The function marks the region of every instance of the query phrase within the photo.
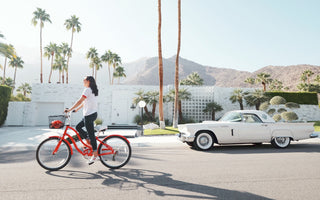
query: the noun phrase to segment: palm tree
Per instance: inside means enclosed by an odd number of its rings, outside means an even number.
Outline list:
[[[277,91],[281,91],[283,87],[283,83],[280,81],[276,79],[274,79],[270,84],[269,88],[271,89],[269,90]]]
[[[22,92],[25,97],[26,95],[31,93],[32,87],[27,83],[25,83],[23,84],[22,85],[18,87],[17,91],[20,92]]]
[[[186,79],[181,80],[180,84],[183,85],[188,85],[199,86],[203,85],[203,80],[197,72],[192,72],[194,73],[189,74]]]
[[[270,83],[272,80],[270,77],[271,77],[271,75],[266,73],[261,73],[259,74],[258,74],[256,79],[254,80],[258,83],[261,83],[263,86],[263,90],[265,93],[266,89],[266,85]]]
[[[2,86],[3,85],[4,85],[8,86],[12,88],[14,88],[13,78],[12,80],[10,77],[6,78],[4,82],[3,81],[3,77],[0,77],[0,82],[3,82]]]
[[[155,116],[156,106],[158,102],[159,98],[159,92],[157,91],[150,91],[145,94],[147,99],[148,99],[149,104],[153,105],[152,106],[152,118],[155,119]]]
[[[183,120],[182,107],[182,100],[187,100],[191,99],[191,93],[185,88],[181,88],[180,90],[179,88],[178,99],[179,99],[178,104],[179,121],[181,122]],[[173,102],[175,99],[175,90],[170,90],[168,94],[164,97],[167,97],[165,98],[167,102]]]
[[[21,68],[19,69],[23,68],[24,61],[20,58],[22,57],[17,57],[19,56],[15,57],[14,57],[10,60],[9,64],[10,66],[15,68],[14,77],[14,82],[13,80],[14,86],[15,87],[16,74],[17,68]]]
[[[113,70],[115,70],[117,66],[121,64],[121,58],[115,53],[114,52],[111,56],[113,66]],[[114,76],[112,76],[112,85],[114,82]]]
[[[137,95],[137,96],[133,98],[133,102],[136,106],[140,101],[144,101],[146,102],[146,106],[144,108],[145,112],[149,119],[150,117],[151,119],[150,113],[149,113],[147,105],[149,104],[149,100],[143,90],[140,90],[134,94]]]
[[[315,79],[313,80],[316,82],[319,84],[320,84],[320,75],[317,75]]]
[[[162,56],[161,37],[161,0],[158,0],[158,54],[159,72],[159,121],[160,129],[165,129],[165,124],[163,110],[163,61]]]
[[[92,68],[92,76],[94,76],[94,61],[93,63],[94,58],[98,57],[97,49],[95,47],[91,47],[93,48],[90,48],[86,55],[86,58],[91,60],[90,61],[89,67]]]
[[[102,62],[106,62],[108,65],[109,79],[109,83],[111,86],[111,77],[110,66],[112,65],[113,61],[112,57],[113,53],[109,50],[105,52],[106,53],[102,55],[101,58]]]
[[[209,103],[208,102],[204,110],[202,111],[205,112],[211,112],[212,114],[212,120],[215,121],[215,113],[218,112],[222,111],[223,110],[222,106],[217,103],[213,101]]]
[[[310,84],[310,77],[315,73],[310,70],[305,70],[302,75],[301,79],[303,79],[303,76],[305,80],[306,79],[308,84]]]
[[[1,53],[5,58],[5,60],[3,68],[3,75],[2,84],[4,84],[6,79],[5,77],[6,73],[6,68],[7,58],[12,59],[10,58],[15,58],[16,56],[15,50],[13,46],[13,45],[2,44],[0,47],[0,51]]]
[[[67,59],[66,58],[66,56],[71,56],[71,49],[67,43],[63,43],[60,45],[60,49],[63,56],[63,60]],[[64,72],[67,68],[67,67],[66,63],[62,70],[62,83],[64,83]]]
[[[51,57],[51,67],[49,76],[48,83],[51,83],[51,79],[53,67],[54,55],[57,53],[59,53],[59,46],[57,44],[53,43],[50,42],[50,44],[44,48],[44,57],[47,57],[49,61]]]
[[[245,95],[245,93],[241,90],[243,89],[235,89],[233,92],[232,96],[228,99],[233,103],[234,103],[238,102],[240,106],[240,108],[242,111],[244,107],[243,106],[243,99]]]
[[[98,54],[95,58],[94,56],[92,63],[93,63],[93,67],[95,72],[94,76],[96,81],[97,79],[97,71],[102,68],[101,60],[99,56],[98,58]]]
[[[65,25],[67,30],[72,30],[71,42],[70,47],[70,54],[68,54],[67,64],[66,77],[66,82],[68,85],[68,74],[69,64],[69,60],[71,56],[73,41],[73,36],[75,31],[80,32],[81,30],[81,23],[79,22],[79,18],[74,15],[72,15],[71,18],[66,20],[64,24]]]
[[[179,86],[179,60],[181,41],[181,0],[178,0],[178,43],[176,59],[175,68],[175,93],[174,106],[173,123],[173,128],[177,128],[178,126],[178,116],[177,114],[178,110],[178,106],[179,98],[178,100]]]
[[[32,18],[32,22],[35,27],[38,23],[39,20],[40,28],[40,59],[41,63],[40,74],[40,82],[43,83],[43,79],[42,56],[42,28],[44,27],[44,23],[47,22],[48,22],[52,23],[50,19],[50,15],[46,13],[44,9],[42,10],[41,8],[37,8],[37,10],[33,12],[34,17]]]
[[[255,83],[255,79],[250,77],[248,78],[243,82],[253,85]]]
[[[252,92],[244,93],[247,95],[244,98],[249,106],[255,106],[256,110],[259,110],[260,104],[267,101],[269,99],[262,90],[257,90],[257,89]]]
[[[120,82],[120,78],[122,77],[126,77],[125,71],[123,67],[119,66],[117,66],[113,74],[113,77],[118,78],[118,85]]]
[[[59,83],[61,83],[61,73],[63,73],[63,72],[66,68],[66,62],[65,58],[60,55],[59,55],[55,57],[55,60],[53,65],[53,69],[55,70],[59,70]],[[64,78],[62,74],[62,79]]]

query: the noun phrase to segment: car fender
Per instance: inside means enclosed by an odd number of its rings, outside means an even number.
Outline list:
[[[287,129],[275,129],[277,130],[273,130],[272,133],[272,138],[277,137],[289,137],[293,139],[293,135],[291,131]]]
[[[65,139],[62,140],[65,141],[70,148],[71,154],[72,156],[73,154],[73,149],[70,143]],[[48,138],[56,138],[61,139],[61,137],[59,136],[51,136]]]
[[[199,133],[204,132],[210,133],[213,137],[214,142],[217,143],[218,143],[218,139],[212,130],[208,130],[204,129],[202,130],[200,130],[195,133],[195,135],[196,137]]]

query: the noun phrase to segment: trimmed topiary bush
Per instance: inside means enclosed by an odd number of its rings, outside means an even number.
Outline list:
[[[314,105],[318,105],[318,100],[317,93],[315,92],[266,92],[265,94],[271,98],[275,96],[281,96],[286,99],[287,102],[292,102],[300,104]]]
[[[272,108],[273,109],[268,110],[267,114],[268,112],[268,115],[272,116],[270,115],[273,115],[276,111],[276,110]]]
[[[259,110],[260,110],[264,111],[268,109],[269,105],[269,102],[265,102],[261,104],[259,108]]]
[[[277,112],[281,114],[281,113],[286,112],[287,112],[287,110],[283,108],[280,108],[280,110],[279,108]]]
[[[280,114],[275,114],[273,117],[273,119],[277,122],[281,120],[282,118]]]
[[[281,116],[284,120],[289,121],[297,120],[298,118],[297,114],[294,112],[284,112],[280,114],[282,115]]]
[[[7,115],[8,107],[8,103],[10,99],[11,95],[11,92],[12,88],[4,85],[1,85],[0,88],[0,125],[1,127],[4,123],[6,119]]]
[[[300,105],[296,103],[292,102],[289,102],[285,104],[285,107],[293,109],[294,108],[300,108]]]
[[[270,101],[271,106],[272,105],[276,105],[285,104],[286,102],[286,101],[283,97],[279,96],[277,96],[273,97]]]

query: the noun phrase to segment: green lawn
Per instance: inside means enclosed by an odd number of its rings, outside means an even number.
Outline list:
[[[320,121],[318,121],[314,123],[314,127],[316,132],[320,132]]]
[[[160,129],[153,129],[155,130],[148,129],[144,130],[144,135],[174,135],[180,132],[178,130],[177,128],[174,128],[167,126],[164,130]]]

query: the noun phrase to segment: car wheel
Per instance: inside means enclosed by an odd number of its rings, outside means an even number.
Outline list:
[[[194,146],[194,142],[186,142],[189,146],[193,147]]]
[[[206,150],[210,150],[208,149],[212,148],[213,144],[214,144],[212,135],[210,133],[206,132],[203,132],[199,133],[196,137],[194,143],[194,147],[195,145],[196,149],[205,151]]]
[[[274,137],[271,142],[272,145],[277,148],[284,148],[288,147],[291,141],[292,140],[288,137]]]

